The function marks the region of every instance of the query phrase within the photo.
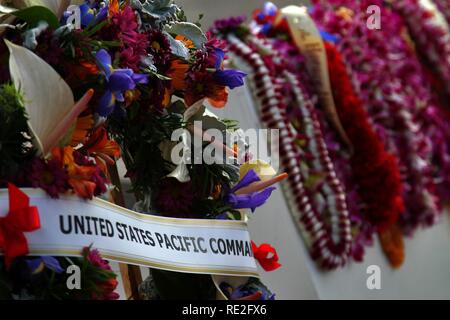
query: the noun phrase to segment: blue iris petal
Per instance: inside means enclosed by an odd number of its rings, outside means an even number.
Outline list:
[[[108,88],[112,91],[114,92],[119,91],[124,91],[131,90],[135,89],[136,85],[132,78],[132,71],[130,70],[115,70],[111,75],[109,79],[109,81]],[[130,72],[127,71],[131,71],[130,75]]]
[[[64,271],[59,262],[56,258],[50,256],[46,256],[44,257],[40,257],[36,259],[26,261],[27,264],[32,273],[34,273],[40,268],[44,265],[47,268],[57,273],[63,273]]]
[[[88,26],[92,21],[95,17],[95,15],[93,11],[88,4],[83,4],[79,6],[80,10],[81,18],[81,26],[84,27]]]
[[[269,23],[264,24],[262,28],[262,33],[267,34],[269,34],[267,33],[271,30],[272,26],[272,23],[268,22]]]
[[[112,70],[112,62],[111,57],[107,51],[103,49],[102,49],[98,51],[96,55],[96,59],[100,66],[103,72],[102,72],[107,78],[108,79],[111,74]]]
[[[106,5],[104,8],[103,6],[97,14],[96,17],[96,23],[100,22],[106,19],[108,15],[108,8]]]
[[[262,13],[257,14],[257,18],[261,20],[265,18],[265,16],[264,12],[260,12]]]
[[[235,192],[238,190],[248,186],[252,183],[262,181],[254,170],[250,170],[241,180],[241,181],[230,191],[234,193]]]
[[[113,93],[115,97],[116,101],[123,102],[125,101],[125,98],[123,94],[119,91]]]
[[[216,48],[215,51],[216,56],[215,69],[220,70],[222,68],[222,64],[225,57],[225,52],[221,49],[220,48]]]
[[[41,258],[47,268],[57,273],[63,273],[64,271],[59,262],[56,258],[50,256],[46,256]]]
[[[149,81],[149,79],[148,75],[142,74],[133,74],[132,78],[135,83],[138,84],[147,84]]]
[[[214,75],[214,79],[216,83],[220,85],[230,87],[228,88],[233,89],[241,86],[244,85],[244,78],[247,74],[243,72],[238,70],[234,70],[230,69],[231,70],[220,70],[216,71]]]
[[[137,84],[144,84],[149,82],[148,75],[139,74],[135,74],[132,69],[113,69],[111,56],[109,54],[106,50],[103,49],[98,51],[96,55],[97,63],[103,71],[102,74],[106,77],[105,89],[106,91],[100,100],[97,109],[98,114],[103,117],[107,117],[113,113],[116,105],[116,101],[121,102],[125,101],[124,93],[135,89]]]
[[[267,2],[264,6],[264,13],[269,16],[274,16],[276,15],[278,10],[277,6],[273,3],[271,2]]]
[[[230,204],[234,209],[251,209],[253,213],[257,208],[265,204],[267,200],[271,195],[276,188],[272,187],[264,190],[260,192],[248,193],[250,194],[237,195],[233,193],[230,193],[227,198],[226,202]]]
[[[261,180],[260,178],[254,170],[250,170],[241,180],[226,196],[225,201],[235,209],[250,209],[254,212],[256,208],[263,205],[271,195],[276,188],[274,187],[267,188],[262,191],[258,192],[254,192],[246,194],[238,195],[235,193],[239,190]]]
[[[112,91],[109,90],[105,92],[105,93],[99,101],[98,105],[97,110],[96,110],[99,115],[103,117],[107,117],[108,116],[113,112],[115,104],[115,98]]]
[[[43,262],[41,258],[36,258],[38,259],[28,260],[26,262],[27,264],[29,269],[31,270],[31,273],[34,273],[42,266]]]

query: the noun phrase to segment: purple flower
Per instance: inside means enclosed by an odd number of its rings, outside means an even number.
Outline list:
[[[106,50],[102,49],[97,53],[96,57],[99,67],[101,68],[102,72],[106,79],[106,91],[100,100],[97,108],[97,112],[100,116],[107,117],[113,112],[116,106],[116,102],[124,102],[125,100],[124,93],[129,90],[134,90],[137,84],[143,84],[148,83],[148,76],[141,74],[135,74],[133,70],[129,69],[113,69],[112,64],[111,57]]]
[[[228,88],[233,89],[241,86],[244,84],[244,80],[243,80],[246,75],[247,74],[243,72],[238,70],[228,69],[230,70],[219,70],[215,72],[214,77],[215,82],[220,85],[230,87]]]
[[[68,175],[66,171],[62,166],[60,162],[54,159],[50,160],[47,163],[45,160],[36,158],[32,161],[30,171],[27,178],[30,182],[32,187],[36,188],[40,188],[44,190],[53,198],[58,198],[60,194],[65,193],[68,189]]]
[[[108,12],[108,8],[107,6],[101,7],[96,13],[95,6],[91,5],[89,1],[85,1],[87,2],[79,6],[80,11],[81,25],[84,28],[92,24],[96,24],[101,21],[103,21],[107,16]],[[68,11],[67,10],[64,14],[64,20],[67,21],[67,20],[72,14],[72,12]]]
[[[197,218],[192,209],[194,201],[196,197],[196,191],[192,183],[193,182],[182,183],[172,177],[161,181],[159,190],[155,197],[155,207],[163,216],[172,217]]]
[[[225,197],[225,202],[232,206],[235,209],[251,209],[253,213],[257,209],[255,208],[262,206],[268,199],[276,188],[272,187],[267,188],[262,191],[258,192],[253,192],[245,194],[238,194],[238,191],[252,184],[261,180],[254,170],[250,170],[244,177]]]
[[[88,247],[87,247],[83,249],[83,252],[87,260],[94,266],[103,270],[110,271],[112,270],[110,265],[108,261],[103,259],[100,253],[97,249],[92,249]]]
[[[31,260],[27,260],[26,262],[32,274],[36,274],[44,271],[45,267],[46,268],[55,272],[59,274],[64,272],[64,270],[61,266],[59,262],[56,258],[50,256],[46,256],[44,257],[40,257],[36,259]]]
[[[223,282],[220,284],[220,288],[225,295],[229,300],[258,300],[262,301],[275,300],[275,294],[271,293],[259,280],[255,279],[250,279],[249,282],[234,289],[229,283]]]
[[[224,51],[216,47],[215,53],[216,51],[216,61],[215,65],[216,71],[213,76],[215,82],[219,85],[228,87],[232,89],[242,86],[244,84],[244,80],[243,80],[246,75],[247,74],[239,70],[227,69],[229,70],[222,70],[222,66],[225,55]]]
[[[222,32],[231,31],[235,31],[238,27],[244,23],[246,19],[246,15],[242,15],[242,16],[226,18],[224,19],[220,19],[215,21],[213,26],[210,31],[214,34],[216,34]]]

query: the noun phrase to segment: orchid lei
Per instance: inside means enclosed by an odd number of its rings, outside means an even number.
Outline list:
[[[328,65],[337,111],[351,141],[354,151],[351,155],[344,155],[339,145],[336,134],[328,128],[326,121],[322,122],[329,152],[331,156],[340,180],[344,182],[347,195],[346,199],[350,211],[354,235],[352,255],[356,261],[362,261],[364,252],[364,245],[372,244],[372,236],[376,231],[385,232],[395,223],[403,209],[401,194],[401,184],[399,171],[394,157],[385,152],[383,144],[374,131],[359,99],[354,93],[345,66],[331,43],[337,41],[336,37],[321,31],[328,57]],[[301,68],[304,63],[302,57],[290,36],[290,31],[285,19],[280,18],[280,13],[274,4],[267,3],[264,9],[255,11],[253,20],[251,24],[253,30],[260,36],[273,43],[270,49],[277,52],[282,57],[273,58],[277,61],[288,61],[285,69],[294,70],[301,75],[302,83],[306,89],[308,85],[308,77],[305,67]],[[301,119],[295,119],[295,111],[291,115],[293,123],[301,123]],[[394,266],[398,266],[401,259],[391,259]],[[374,192],[375,188],[381,191]]]
[[[448,25],[450,25],[450,3],[446,0],[433,0],[433,1],[437,6],[439,10],[445,17],[447,21]]]
[[[405,232],[410,233],[420,225],[430,225],[436,222],[440,213],[440,205],[436,192],[436,187],[432,174],[431,162],[432,158],[432,141],[421,129],[419,121],[423,103],[422,98],[415,97],[417,91],[410,87],[412,82],[404,77],[411,64],[417,62],[412,58],[410,48],[400,33],[403,29],[398,18],[389,11],[383,8],[382,14],[389,18],[383,29],[375,31],[369,30],[366,26],[365,10],[367,3],[363,2],[356,4],[345,1],[333,1],[330,5],[324,1],[316,1],[313,13],[315,20],[328,32],[339,36],[338,49],[351,69],[353,80],[360,93],[365,106],[370,115],[378,133],[383,139],[390,152],[397,156],[400,161],[400,167],[405,184],[404,197],[407,211],[402,217],[402,222]]]
[[[450,89],[448,85],[450,78],[450,27],[442,13],[438,9],[431,0],[401,0],[392,2],[392,6],[396,12],[398,12],[404,20],[416,45],[418,50],[431,66],[432,69],[438,74],[442,81],[443,87],[447,94],[450,93]]]
[[[323,198],[315,203],[320,213],[328,207],[333,208],[333,201],[325,205],[327,199],[334,199],[328,194],[320,195],[324,190],[321,176],[330,166],[335,168],[335,172],[330,172],[331,176],[337,176],[338,181],[344,181],[347,195],[341,194],[350,211],[353,237],[351,255],[357,261],[361,261],[364,254],[364,246],[372,243],[372,234],[381,226],[395,223],[401,208],[400,179],[394,158],[384,153],[383,146],[368,124],[364,125],[363,119],[367,117],[355,98],[349,100],[356,102],[345,110],[346,103],[338,101],[338,110],[341,114],[345,112],[345,120],[356,148],[360,150],[363,145],[356,140],[362,135],[367,138],[369,142],[374,141],[372,146],[376,148],[364,158],[365,152],[353,155],[350,159],[354,160],[350,166],[349,155],[345,155],[339,150],[337,137],[329,127],[322,114],[314,107],[315,103],[311,100],[309,91],[313,90],[304,66],[304,59],[290,40],[289,29],[284,19],[277,19],[278,9],[270,3],[262,10],[257,10],[251,25],[254,34],[244,38],[263,58],[265,66],[270,69],[272,75],[282,75],[274,78],[273,86],[282,93],[277,95],[277,99],[285,102],[287,108],[280,109],[280,115],[286,119],[286,128],[296,139],[295,149],[300,151],[302,164],[298,167],[310,192],[317,199]],[[219,20],[212,29],[216,32],[243,34],[242,19]],[[388,196],[384,201],[371,196],[374,185],[382,190],[389,184],[392,192],[384,193]],[[318,148],[313,133],[323,131],[327,146]],[[333,161],[322,166],[316,159],[326,159],[324,152],[329,153]],[[347,74],[335,68],[329,71],[339,79]],[[298,184],[294,184],[285,191],[288,193],[299,188]],[[370,202],[366,203],[360,198],[361,190],[368,190],[366,194],[361,194]],[[366,162],[367,157],[374,161],[370,168]],[[380,183],[386,175],[390,177],[386,184]],[[318,180],[312,188],[310,184],[312,180]],[[242,59],[233,55],[235,62]],[[346,95],[350,94],[348,86],[346,89]],[[373,181],[374,176],[378,177],[377,182]],[[367,214],[373,221],[367,221]],[[258,87],[259,78],[256,82],[256,91]],[[283,98],[292,95],[293,99]],[[299,143],[305,146],[299,149]],[[269,125],[276,125],[275,120]],[[312,117],[319,121],[311,121]]]
[[[289,174],[288,182],[292,190],[298,212],[300,212],[299,221],[305,229],[311,243],[311,253],[324,269],[332,269],[344,265],[348,258],[351,240],[350,225],[343,190],[334,172],[333,165],[327,153],[320,126],[312,103],[305,109],[312,124],[309,138],[320,152],[315,162],[323,170],[326,177],[323,182],[324,200],[331,216],[332,225],[330,231],[323,217],[318,212],[313,199],[306,187],[304,173],[298,164],[303,160],[303,156],[295,140],[298,136],[289,122],[280,84],[283,78],[288,79],[295,84],[297,96],[304,96],[303,88],[297,78],[288,72],[280,77],[270,70],[261,52],[270,52],[264,39],[258,39],[251,37],[246,37],[247,44],[233,34],[225,34],[224,36],[228,43],[229,55],[234,61],[246,66],[250,69],[254,95],[260,107],[261,117],[264,123],[271,128],[277,128],[281,130],[281,146],[282,163]],[[220,23],[214,27],[220,29]]]

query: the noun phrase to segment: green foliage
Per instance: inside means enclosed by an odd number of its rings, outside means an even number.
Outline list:
[[[179,7],[174,4],[172,0],[131,0],[130,3],[133,8],[137,10],[140,15],[141,20],[143,24],[145,29],[159,28],[164,25],[170,23],[174,21],[179,21],[179,14],[181,17],[185,15],[181,13]]]
[[[198,213],[204,215],[206,219],[216,219],[220,215],[226,213],[228,214],[228,218],[232,220],[240,220],[240,212],[234,209],[229,205],[224,203],[221,199],[205,199],[197,202],[194,206],[193,210]]]
[[[230,187],[233,184],[238,183],[240,176],[239,171],[239,167],[234,165],[228,164],[215,164],[209,165],[202,163],[204,164],[192,165],[188,166],[188,167],[192,181],[196,190],[201,190],[203,195],[207,196],[211,194],[216,186]]]
[[[109,126],[116,140],[122,147],[124,160],[127,166],[128,171],[132,173],[133,191],[141,199],[152,190],[157,189],[160,182],[169,172],[169,164],[163,158],[159,147],[161,143],[166,140],[170,140],[173,131],[183,126],[183,120],[181,115],[174,113],[169,113],[162,115],[158,115],[150,113],[143,115],[140,109],[140,105],[134,105],[129,107],[126,118],[117,118],[113,117],[109,122]]]
[[[13,15],[28,23],[30,28],[36,27],[40,21],[46,21],[52,29],[57,29],[59,26],[59,21],[55,14],[49,9],[45,7],[41,6],[34,6],[15,11],[11,13]]]
[[[205,44],[207,40],[206,36],[200,28],[196,24],[187,22],[176,22],[165,28],[165,30],[171,34],[181,35],[191,40],[194,44],[196,48],[202,48],[204,44]]]
[[[72,265],[77,265],[81,271],[81,289],[70,290],[67,286],[67,280],[70,275],[64,272],[60,274],[46,268],[41,272],[34,274],[31,273],[26,261],[36,257],[25,257],[16,259],[10,269],[6,270],[0,259],[0,299],[13,299],[11,298],[42,300],[88,300],[92,299],[92,294],[96,293],[101,296],[103,288],[99,284],[103,283],[111,279],[115,279],[116,275],[111,271],[102,269],[93,265],[88,261],[87,256],[80,258],[71,258],[65,257],[57,258],[63,270],[65,270]]]
[[[0,179],[5,180],[15,176],[20,170],[23,164],[30,160],[34,153],[31,143],[25,110],[22,105],[22,98],[17,92],[14,86],[10,84],[5,84],[0,86]]]

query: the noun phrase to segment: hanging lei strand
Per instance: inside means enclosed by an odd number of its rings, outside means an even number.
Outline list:
[[[414,110],[416,120],[424,133],[431,142],[434,181],[438,190],[440,199],[444,202],[450,202],[450,123],[450,111],[444,107],[450,107],[448,99],[445,99],[445,91],[442,86],[446,86],[449,93],[449,84],[438,80],[432,75],[427,64],[421,64],[415,49],[423,55],[438,57],[433,52],[433,44],[428,42],[440,43],[442,47],[437,50],[439,54],[449,52],[441,57],[448,61],[450,67],[450,31],[444,18],[432,18],[441,14],[431,6],[429,11],[427,6],[423,6],[422,1],[400,1],[395,3],[394,7],[407,24],[412,38],[418,39],[415,46],[404,47],[403,53],[407,58],[408,63],[401,64],[398,68],[405,90],[410,93],[410,102],[408,106]],[[450,68],[446,68],[445,64],[439,64],[441,70],[448,69],[450,75]],[[418,19],[418,12],[422,12],[423,19]],[[409,39],[409,34],[405,34],[405,38]],[[439,99],[439,93],[444,99]],[[423,34],[428,34],[424,38]]]
[[[379,232],[383,247],[393,267],[398,267],[402,264],[404,257],[402,234],[396,224],[399,216],[404,210],[402,195],[402,182],[396,158],[386,152],[381,139],[377,136],[361,101],[354,92],[346,67],[334,45],[329,41],[336,42],[338,39],[324,33],[328,67],[337,111],[340,119],[354,148],[352,155],[346,155],[338,148],[339,143],[335,134],[327,126],[327,122],[323,122],[323,131],[326,135],[327,146],[340,179],[345,185],[348,206],[350,210],[354,239],[352,245],[352,256],[355,261],[362,261],[364,253],[364,246],[372,244],[373,233]],[[275,60],[284,62],[284,69],[293,70],[300,75],[303,85],[308,76],[303,65],[305,60],[291,39],[289,27],[285,19],[280,19],[280,11],[273,5],[267,5],[261,10],[256,10],[251,26],[254,33],[270,41],[272,50],[277,52],[279,57]],[[389,238],[387,233],[399,241],[383,241]],[[290,115],[295,124],[298,120],[294,118],[292,111]]]
[[[439,10],[445,17],[449,26],[450,26],[450,2],[447,0],[433,0],[434,4],[435,3]]]
[[[368,204],[367,217],[373,225],[382,230],[397,222],[399,216],[403,209],[401,178],[396,158],[385,151],[384,146],[371,127],[370,121],[361,101],[353,91],[351,81],[341,56],[333,44],[325,42],[330,78],[339,116],[349,135],[355,150],[352,160],[353,171],[360,185],[360,190],[362,197]]]
[[[302,158],[295,141],[296,135],[293,131],[287,119],[285,112],[286,106],[281,102],[283,98],[276,89],[277,80],[270,73],[259,53],[233,35],[227,35],[230,53],[235,55],[254,69],[253,80],[255,87],[254,93],[260,102],[262,121],[270,128],[280,128],[280,150],[284,165],[289,174],[289,183],[291,191],[295,198],[296,209],[300,212],[300,221],[308,235],[311,242],[311,256],[325,269],[333,269],[344,265],[348,259],[352,241],[349,217],[343,193],[335,195],[333,199],[340,199],[335,203],[336,213],[331,212],[332,227],[330,231],[323,218],[317,211],[305,186],[304,178],[299,167]],[[335,193],[343,191],[337,178],[327,152],[322,152],[320,156],[322,162],[325,166],[327,177],[327,181],[330,185],[330,190]],[[311,121],[315,129],[314,135],[309,139],[314,139],[318,148],[326,148],[317,118],[312,117]],[[297,82],[298,92],[303,95],[301,88]]]
[[[402,182],[396,158],[385,151],[384,146],[371,126],[368,116],[364,109],[361,101],[354,92],[345,64],[336,48],[333,44],[325,42],[331,83],[338,113],[341,120],[354,147],[354,153],[351,159],[352,170],[359,187],[359,193],[368,206],[362,215],[377,229],[381,242],[382,247],[391,264],[395,268],[400,267],[403,263],[405,256],[402,232],[397,223],[399,216],[405,211],[402,196]]]
[[[448,95],[450,92],[450,28],[443,14],[438,9],[436,5],[430,0],[397,0],[392,2],[392,6],[396,12],[400,14],[404,20],[414,40],[417,44],[418,50],[423,57],[431,64],[431,68],[439,75],[442,80],[441,85]]]
[[[312,157],[311,165],[311,169],[316,172],[325,172],[326,176],[326,180],[322,187],[324,191],[328,209],[330,213],[338,212],[346,212],[337,215],[348,215],[345,192],[336,174],[334,166],[329,154],[328,148],[325,141],[321,124],[314,104],[308,96],[306,89],[302,84],[302,79],[297,75],[289,71],[282,65],[280,69],[282,75],[289,85],[293,92],[301,116],[298,120],[303,122],[303,127],[306,137],[309,139],[306,148],[309,156]],[[271,52],[275,57],[273,62],[282,61],[282,58],[275,55],[277,49],[266,38],[258,38],[255,34],[254,36],[248,38],[248,42],[263,52]],[[285,119],[289,128],[292,128],[290,121],[285,108],[280,109],[281,116]],[[331,225],[332,223],[332,230],[339,230],[339,220],[332,214]],[[343,233],[338,236],[344,236]],[[334,232],[335,236],[338,233]]]
[[[316,0],[312,16],[327,32],[338,33],[340,40],[337,47],[350,68],[355,87],[357,88],[378,133],[382,137],[389,152],[397,156],[400,161],[400,167],[405,185],[404,197],[407,210],[402,217],[402,225],[405,233],[411,233],[419,226],[429,226],[436,222],[440,214],[440,204],[436,194],[436,187],[431,174],[431,140],[421,132],[414,113],[415,109],[410,106],[410,94],[406,93],[400,76],[405,69],[399,69],[398,65],[405,62],[402,55],[396,54],[405,44],[403,40],[395,41],[386,41],[386,37],[391,37],[399,32],[398,20],[387,11],[382,12],[386,21],[392,17],[392,23],[385,26],[382,30],[371,31],[367,29],[365,9],[370,2],[365,1],[357,3],[342,1],[349,7],[343,7],[338,4],[330,5],[325,1]],[[362,49],[360,43],[366,43],[371,44]],[[375,1],[381,8],[383,2]]]

